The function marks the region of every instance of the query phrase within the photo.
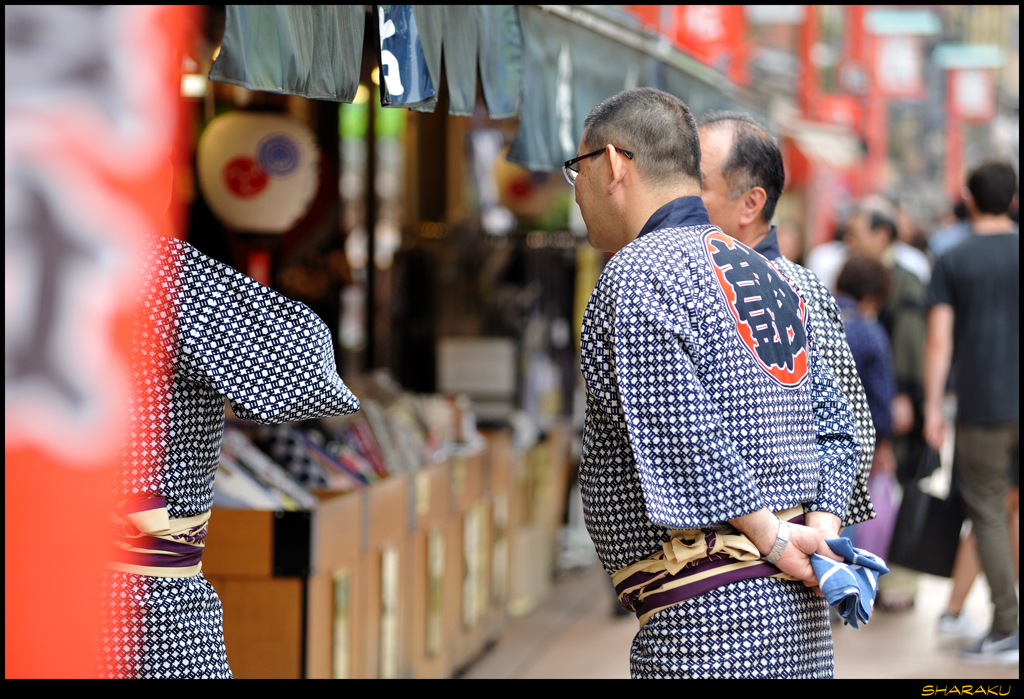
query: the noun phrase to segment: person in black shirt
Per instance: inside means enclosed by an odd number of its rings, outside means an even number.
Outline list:
[[[1008,215],[1016,186],[1016,176],[1011,166],[997,161],[982,165],[969,176],[965,199],[975,233],[943,254],[936,263],[928,292],[928,313],[925,358],[925,440],[937,451],[946,439],[941,405],[948,381],[958,400],[955,441],[955,462],[967,514],[971,518],[981,563],[991,588],[994,611],[989,635],[960,651],[967,660],[1019,662],[1018,602],[1005,503],[1009,485],[1008,460],[1019,470],[1019,232]]]

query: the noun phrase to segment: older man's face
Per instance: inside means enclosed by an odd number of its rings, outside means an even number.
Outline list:
[[[731,201],[728,183],[722,174],[722,167],[728,157],[733,141],[732,129],[722,128],[704,128],[699,130],[701,148],[702,190],[702,199],[710,217],[711,223],[722,229],[728,235],[738,238],[739,228],[739,219],[742,206],[740,197]]]

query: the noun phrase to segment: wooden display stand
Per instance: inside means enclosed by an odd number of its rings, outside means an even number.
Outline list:
[[[450,465],[445,462],[428,465],[420,472],[411,477],[412,510],[413,522],[407,580],[411,591],[412,614],[409,623],[412,677],[437,679],[448,677],[451,669],[449,636],[446,636],[446,619],[458,612],[451,605],[452,599],[445,595],[448,578],[453,578],[458,570],[449,565],[447,551],[449,532]]]
[[[510,539],[511,535],[510,514],[513,492],[513,460],[512,435],[510,430],[494,430],[483,433],[488,443],[485,459],[485,473],[484,498],[488,508],[487,527],[487,545],[490,557],[488,601],[483,621],[486,645],[497,641],[508,620],[508,611],[510,564]]]
[[[363,551],[361,567],[366,584],[358,598],[367,615],[366,622],[362,627],[361,652],[357,654],[355,677],[392,679],[409,676],[410,644],[411,633],[408,627],[411,607],[411,592],[408,585],[403,585],[404,567],[408,565],[409,517],[409,478],[399,476],[387,478],[372,484],[361,492],[364,499]]]
[[[559,427],[526,454],[516,453],[508,430],[486,432],[486,449],[428,465],[415,475],[395,475],[348,494],[323,493],[316,511],[309,513],[214,509],[203,565],[204,573],[221,596],[229,664],[237,678],[442,678],[454,676],[498,639],[510,615],[524,614],[535,608],[551,590],[557,535],[561,527],[569,467],[569,432]]]
[[[451,671],[457,671],[476,658],[484,646],[485,639],[482,619],[486,601],[489,558],[485,539],[487,510],[483,501],[483,453],[451,457],[450,499],[446,565],[454,574],[448,576],[446,581],[447,589],[446,595],[451,612],[446,619],[447,635],[451,644]]]
[[[258,679],[271,678],[298,679],[303,676],[303,601],[306,581],[300,575],[281,576],[280,564],[275,572],[275,542],[275,533],[280,534],[274,520],[285,513],[249,510],[228,510],[217,508],[212,515],[203,560],[203,573],[220,597],[224,612],[223,625],[228,662],[234,676],[240,679]]]
[[[346,679],[356,676],[355,668],[363,667],[363,630],[367,620],[364,607],[356,602],[364,597],[365,582],[361,567],[362,551],[363,497],[359,491],[342,495],[326,495],[314,514],[313,571],[308,583],[307,627],[307,677],[317,679],[333,678]]]
[[[511,615],[520,616],[529,613],[550,593],[553,583],[552,575],[555,562],[557,535],[561,527],[567,488],[569,453],[568,431],[563,425],[550,430],[547,438],[532,448],[521,461],[515,459],[513,469],[513,497],[510,504],[511,533],[510,542],[510,585],[508,609]]]

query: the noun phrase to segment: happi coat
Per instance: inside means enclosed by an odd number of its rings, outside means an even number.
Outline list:
[[[728,520],[765,508],[777,512],[801,505],[807,510],[824,510],[842,517],[847,511],[857,467],[857,446],[850,408],[816,348],[813,317],[791,283],[761,255],[725,235],[711,223],[700,197],[683,197],[666,204],[653,215],[636,239],[608,260],[586,308],[581,337],[581,363],[587,394],[580,477],[586,523],[604,568],[610,575],[659,550],[674,530],[722,527]],[[727,584],[654,614],[637,634],[630,654],[633,677],[823,677],[832,675],[833,651],[826,603],[800,582],[764,577]]]
[[[209,519],[225,421],[225,400],[238,418],[264,423],[276,423],[355,412],[360,404],[337,374],[330,329],[305,305],[295,302],[178,240],[161,237],[151,242],[140,285],[144,318],[136,328],[134,362],[136,391],[122,472],[117,485],[118,508],[114,515],[121,528],[108,567],[100,667],[102,677],[143,678],[231,678],[224,642],[220,600],[201,572],[201,549],[208,525],[216,528],[216,517]],[[178,535],[166,536],[168,520],[172,532],[176,523],[199,523]]]
[[[811,315],[815,318],[815,334],[818,353],[830,369],[849,405],[854,422],[859,451],[857,471],[851,496],[846,514],[842,518],[844,527],[873,519],[875,515],[867,484],[872,467],[877,436],[866,392],[859,375],[847,338],[842,312],[837,301],[822,281],[810,270],[784,257],[779,247],[776,228],[772,226],[768,235],[756,244],[754,249],[771,262],[792,283],[807,305]]]

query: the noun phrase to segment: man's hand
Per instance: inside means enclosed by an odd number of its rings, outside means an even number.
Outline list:
[[[830,532],[830,536],[835,537],[840,522],[838,517],[826,512],[807,513],[805,520],[817,526],[806,526],[790,524],[790,538],[779,561],[775,565],[782,571],[802,581],[805,586],[813,588],[818,596],[823,596],[818,587],[818,583],[811,561],[811,555],[817,552],[838,559],[831,551],[824,542],[825,537],[818,526]],[[731,524],[750,538],[761,554],[766,555],[772,548],[776,540],[780,524],[778,518],[765,508],[729,521]]]
[[[891,409],[893,424],[893,430],[895,435],[900,436],[907,434],[912,429],[914,422],[914,411],[913,402],[910,396],[906,394],[900,393],[894,396],[891,405]]]
[[[942,413],[941,407],[930,407],[926,406],[925,413],[925,419],[923,429],[923,437],[929,446],[936,451],[941,451],[945,439],[946,425],[944,417]]]
[[[812,527],[790,524],[791,532],[789,541],[780,559],[775,565],[784,572],[802,581],[805,586],[813,589],[819,597],[823,597],[811,561],[811,555],[819,551],[821,547],[828,548],[820,531]]]
[[[872,474],[895,474],[897,467],[897,461],[890,440],[881,440],[876,444],[876,448],[872,464]]]
[[[816,530],[822,537],[822,541],[816,552],[826,557],[839,561],[843,560],[841,556],[835,554],[827,544],[826,540],[840,538],[841,520],[836,514],[825,511],[812,511],[805,514],[805,522],[806,526]]]

